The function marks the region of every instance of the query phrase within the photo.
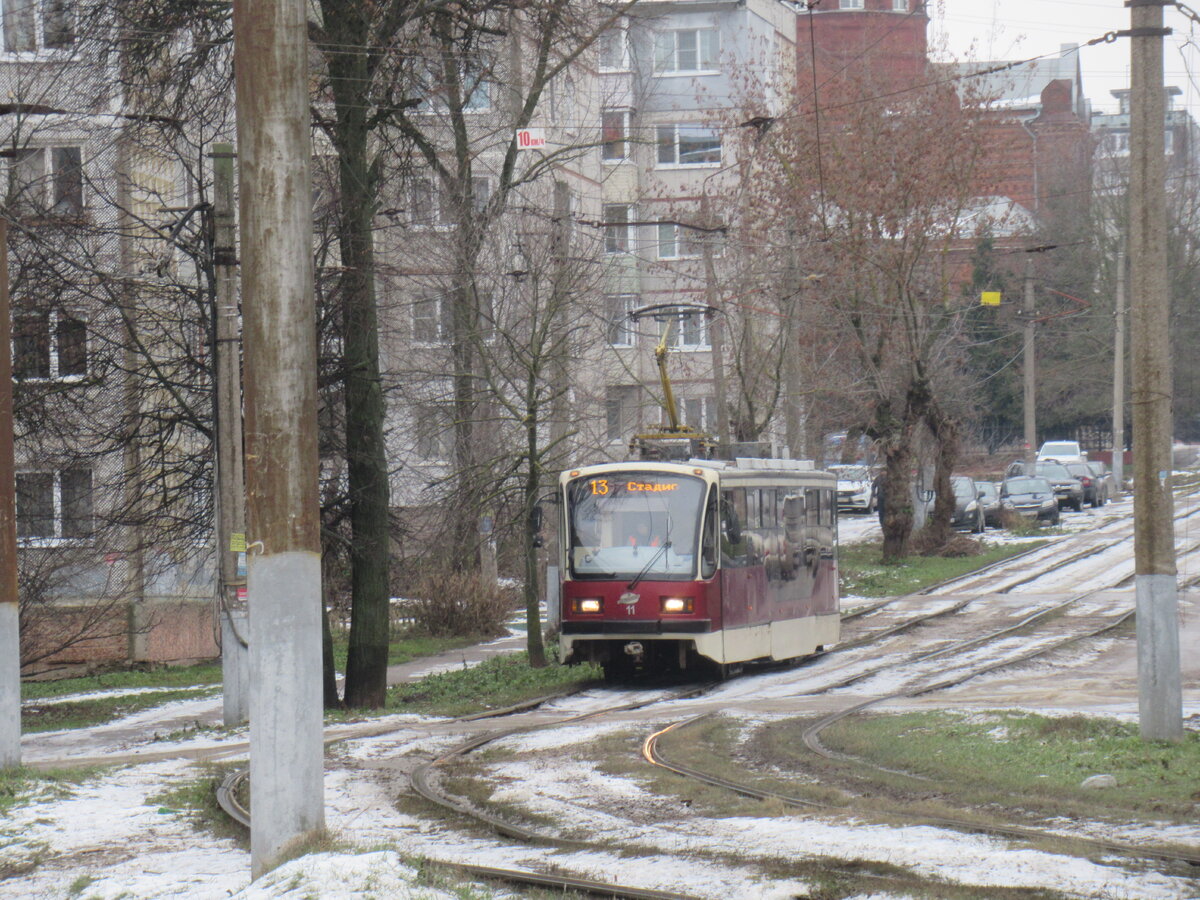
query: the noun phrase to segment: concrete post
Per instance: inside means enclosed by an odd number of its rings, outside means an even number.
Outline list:
[[[1171,0],[1141,0],[1131,7],[1130,235],[1132,355],[1132,381],[1135,525],[1135,589],[1136,593],[1140,732],[1145,740],[1181,740],[1183,735],[1182,698],[1172,495],[1172,386],[1171,381],[1164,139],[1165,109],[1163,66],[1163,7]]]
[[[235,0],[233,8],[242,264],[241,279],[244,310],[246,474],[251,690],[250,698],[251,866],[255,879],[276,865],[289,848],[323,831],[323,797],[321,594],[316,403],[316,337],[312,255],[311,181],[306,4],[301,0]]]
[[[1125,277],[1126,259],[1124,239],[1122,239],[1117,258],[1117,270],[1115,311],[1113,398],[1113,407],[1112,474],[1118,493],[1123,493],[1124,476],[1125,428],[1124,403],[1125,361]]]
[[[18,767],[21,761],[20,748],[21,727],[19,606],[15,495],[15,464],[11,344],[11,307],[9,294],[7,221],[0,219],[0,769]]]
[[[1027,258],[1024,283],[1023,324],[1024,337],[1023,344],[1023,391],[1025,462],[1027,475],[1033,473],[1037,453],[1036,432],[1036,358],[1035,335],[1035,302],[1032,259]]]
[[[730,419],[727,401],[724,356],[724,318],[722,310],[716,310],[719,298],[712,243],[706,239],[703,243],[702,251],[705,276],[705,303],[711,310],[707,312],[716,419],[716,441],[718,459],[729,456],[731,449]],[[701,198],[701,219],[707,227],[710,223],[708,196],[704,194]]]
[[[240,335],[233,183],[234,147],[227,143],[217,143],[212,148],[214,191],[213,216],[213,255],[216,280],[215,319],[215,395],[217,464],[216,469],[218,598],[222,645],[223,717],[225,726],[240,725],[248,720],[249,686],[248,616],[237,590],[246,583],[239,569],[237,547],[245,549],[245,516]]]

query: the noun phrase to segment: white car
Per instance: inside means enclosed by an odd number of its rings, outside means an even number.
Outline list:
[[[877,505],[872,474],[868,467],[859,465],[835,465],[828,468],[837,476],[837,506],[839,511],[871,513],[876,509]]]
[[[1043,443],[1037,455],[1037,461],[1054,461],[1062,463],[1070,463],[1087,462],[1087,454],[1081,448],[1078,441],[1048,441]]]

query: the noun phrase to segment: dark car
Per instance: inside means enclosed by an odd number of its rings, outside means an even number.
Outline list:
[[[1059,524],[1060,514],[1058,501],[1053,487],[1047,478],[1035,476],[1015,476],[1007,478],[1001,485],[1000,494],[1002,509],[1054,525]]]
[[[1066,463],[1065,465],[1070,474],[1079,480],[1083,490],[1083,502],[1089,504],[1094,508],[1102,506],[1107,502],[1107,487],[1096,476],[1089,463],[1084,462],[1080,463]]]
[[[1106,464],[1100,461],[1089,460],[1086,464],[1092,472],[1094,477],[1103,487],[1102,493],[1105,503],[1118,493],[1114,477],[1109,470]]]
[[[999,491],[999,487],[995,482],[977,481],[976,486],[980,493],[979,501],[984,513],[985,526],[1001,527],[1001,513],[1002,509]]]
[[[1084,499],[1084,489],[1079,480],[1070,472],[1065,464],[1052,462],[1038,462],[1035,471],[1036,476],[1047,479],[1051,484],[1058,501],[1060,508],[1069,507],[1077,512],[1082,510]]]
[[[967,476],[951,476],[951,485],[955,500],[955,508],[951,518],[951,527],[982,533],[985,527],[985,518],[983,509],[979,501],[979,490],[974,480]]]

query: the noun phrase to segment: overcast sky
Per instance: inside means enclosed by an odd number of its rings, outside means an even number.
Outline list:
[[[1062,43],[1083,44],[1108,32],[1130,28],[1130,12],[1121,0],[929,0],[930,25],[929,42],[934,53],[943,46],[954,56],[982,59],[1022,59],[1048,54],[1057,55]],[[1200,28],[1175,7],[1164,8],[1164,24],[1173,29],[1164,46],[1165,83],[1184,91],[1175,101],[1177,106],[1186,106],[1200,119]],[[1130,39],[1122,38],[1114,42],[1080,49],[1084,90],[1096,111],[1116,111],[1116,102],[1109,91],[1129,86]],[[1200,12],[1200,0],[1187,0],[1185,5]]]

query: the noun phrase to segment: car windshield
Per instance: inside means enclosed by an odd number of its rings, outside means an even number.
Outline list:
[[[1086,477],[1090,478],[1093,474],[1091,469],[1087,465],[1080,463],[1068,464],[1066,467],[1069,472],[1073,475]]]
[[[974,499],[977,493],[973,481],[968,478],[955,478],[951,480],[953,491],[957,499]]]
[[[1039,455],[1043,457],[1066,456],[1080,456],[1080,448],[1078,442],[1046,442],[1042,447]]]
[[[1052,489],[1048,481],[1043,478],[1027,477],[1009,478],[1005,483],[1005,489],[1008,494],[1022,494],[1044,492],[1050,493]]]
[[[831,469],[840,481],[865,481],[869,480],[869,472],[866,467],[856,466],[838,466]]]
[[[1065,465],[1054,463],[1039,463],[1037,466],[1037,474],[1042,477],[1052,479],[1067,480],[1073,477]]]
[[[978,482],[977,486],[979,490],[983,495],[983,499],[990,501],[995,499],[997,495],[997,489],[994,483],[988,482]]]
[[[693,577],[697,539],[705,495],[705,482],[697,477],[656,472],[621,471],[581,477],[568,484],[569,563],[573,577],[633,579],[638,576],[648,579]]]

